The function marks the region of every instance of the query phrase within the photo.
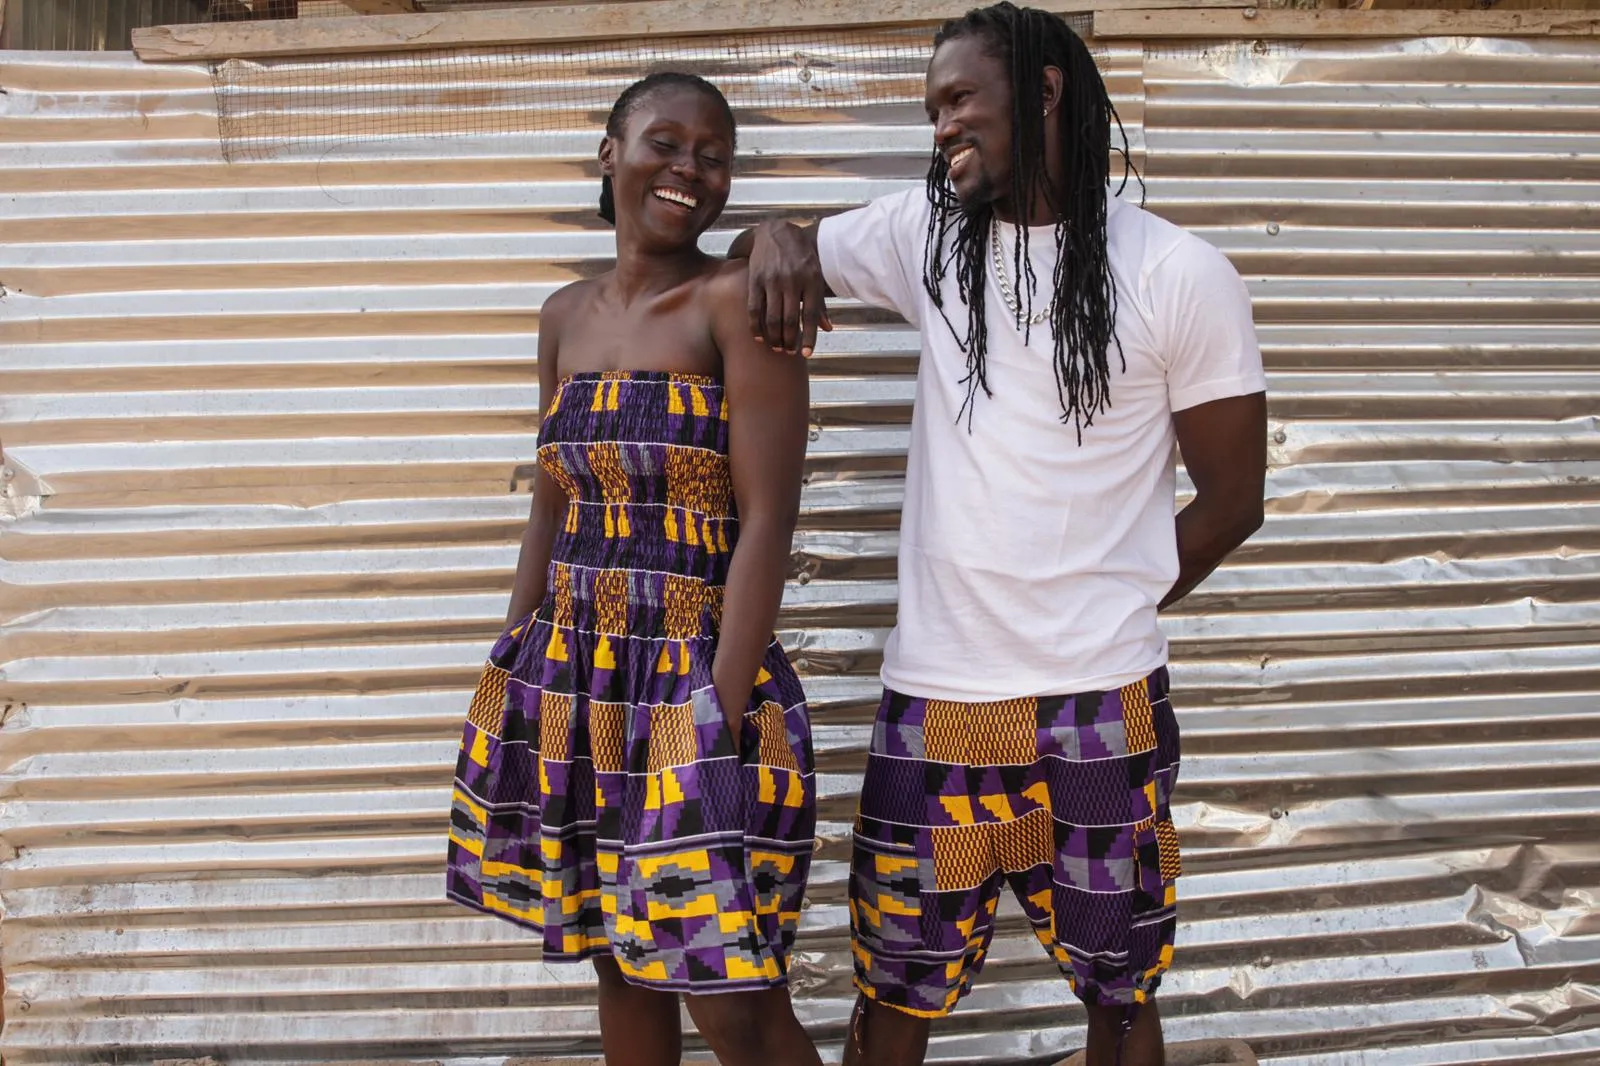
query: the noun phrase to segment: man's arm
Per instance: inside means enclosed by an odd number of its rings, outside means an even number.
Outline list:
[[[1262,525],[1266,454],[1266,405],[1264,392],[1210,401],[1173,414],[1179,448],[1197,495],[1177,516],[1176,523],[1180,571],[1177,580],[1159,606],[1163,609],[1186,596],[1232,552]]]
[[[748,307],[751,332],[775,351],[795,352],[807,358],[812,354],[818,329],[831,330],[823,297],[832,295],[824,280],[817,248],[817,227],[776,221],[763,223],[740,234],[729,248],[727,259],[749,259]]]

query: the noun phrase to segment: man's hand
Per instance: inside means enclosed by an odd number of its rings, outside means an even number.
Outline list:
[[[729,251],[729,258],[737,258],[748,249],[749,269],[748,308],[752,333],[775,351],[794,353],[810,358],[819,328],[832,331],[824,303],[827,291],[818,256],[816,226],[803,228],[787,222],[767,222],[740,236]]]

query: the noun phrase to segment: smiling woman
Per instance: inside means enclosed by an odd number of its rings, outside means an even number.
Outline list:
[[[659,72],[634,83],[619,97],[610,114],[600,152],[602,172],[600,216],[615,226],[614,174],[617,162],[616,149],[624,143],[624,128],[634,111],[656,94],[676,89],[686,101],[699,104],[695,110],[711,109],[716,116],[696,115],[697,120],[713,117],[711,123],[699,122],[696,131],[709,143],[687,145],[687,149],[707,171],[711,191],[721,190],[712,218],[719,216],[728,196],[730,159],[736,147],[736,124],[725,97],[699,77],[673,72]],[[689,137],[689,130],[668,116],[653,113],[652,120],[636,131],[635,143],[644,147],[644,156],[659,156],[675,154]],[[657,197],[695,211],[703,199],[695,190],[680,187],[680,183],[670,179],[650,189]]]
[[[612,109],[600,150],[601,216],[616,226],[617,262],[612,272],[558,290],[541,309],[538,364],[544,409],[532,506],[503,637],[492,650],[465,726],[456,769],[447,890],[456,901],[520,924],[541,937],[545,961],[591,959],[599,979],[602,1041],[609,1062],[677,1064],[681,1047],[678,996],[723,1064],[818,1066],[817,1054],[791,1011],[786,975],[814,838],[815,796],[809,722],[800,684],[773,633],[798,507],[809,408],[804,363],[764,349],[748,329],[746,267],[702,254],[697,239],[718,219],[729,197],[736,125],[726,100],[709,82],[687,74],[659,73],[629,87]]]

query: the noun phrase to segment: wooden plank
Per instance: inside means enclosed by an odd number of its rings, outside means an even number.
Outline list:
[[[280,21],[173,25],[134,30],[133,49],[142,60],[160,62],[367,53],[440,48],[685,36],[768,31],[930,24],[963,14],[971,0],[808,0],[804,3],[774,3],[769,0],[622,0],[618,2],[523,7],[514,9],[465,11],[452,13],[346,16]],[[1063,14],[1097,11],[1110,7],[1132,8],[1170,6],[1172,0],[1041,0],[1036,6]],[[1197,5],[1213,8],[1236,7],[1246,0],[1193,0]]]
[[[1200,10],[1181,8],[1161,10],[1096,10],[1092,27],[1096,38],[1215,38],[1219,39],[1308,38],[1402,38],[1448,36],[1495,37],[1590,36],[1600,33],[1600,11],[1466,10],[1365,10],[1355,9],[1299,10],[1286,9]]]
[[[416,0],[340,0],[343,6],[360,15],[389,14],[416,12],[420,10]]]
[[[1523,10],[1547,11],[1564,10],[1584,10],[1592,12],[1600,7],[1600,0],[1485,0],[1481,3],[1471,0],[1375,0],[1367,6],[1382,10],[1409,9],[1446,9],[1469,10],[1488,8],[1498,11]]]

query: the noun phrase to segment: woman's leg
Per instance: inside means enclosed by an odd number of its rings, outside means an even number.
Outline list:
[[[775,988],[762,991],[685,996],[687,1007],[699,1031],[723,1066],[820,1066],[820,1059],[812,1041],[795,1017],[787,988]]]
[[[599,1015],[603,1050],[607,1066],[676,1066],[680,1062],[682,1039],[678,995],[629,984],[624,980],[614,959],[603,955],[592,960],[599,979]]]

